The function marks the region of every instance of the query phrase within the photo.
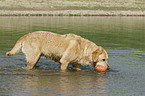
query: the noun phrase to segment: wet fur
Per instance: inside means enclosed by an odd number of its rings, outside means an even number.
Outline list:
[[[61,65],[61,70],[65,70],[67,68],[68,64],[72,64],[75,69],[80,70],[81,64],[88,64],[94,67],[96,66],[98,62],[100,62],[102,62],[101,59],[101,58],[105,58],[107,60],[108,58],[107,52],[101,47],[98,46],[94,43],[88,40],[74,34],[66,34],[62,35],[50,32],[41,31],[37,31],[37,32],[30,33],[25,35],[18,40],[12,50],[6,53],[8,57],[9,56],[14,55],[19,52],[22,47],[22,51],[25,55],[27,62],[27,69],[32,69],[35,65],[39,59],[41,55],[43,55],[47,57],[60,63]],[[108,68],[108,64],[107,61],[105,62],[103,62],[105,67],[106,65]],[[98,57],[102,54],[104,54],[102,57]],[[100,61],[99,60],[99,58],[100,58]]]

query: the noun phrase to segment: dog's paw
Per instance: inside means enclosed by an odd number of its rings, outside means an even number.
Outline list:
[[[10,52],[6,52],[7,57],[8,56],[11,56]]]
[[[27,70],[29,70],[33,68],[23,67],[21,68]]]
[[[82,71],[82,69],[80,68],[72,68],[77,71]]]

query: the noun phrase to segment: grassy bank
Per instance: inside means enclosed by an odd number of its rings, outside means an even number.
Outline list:
[[[112,16],[121,15],[130,16],[128,15],[135,16],[144,16],[145,14],[145,1],[143,0],[1,0],[0,3],[0,15],[4,16],[9,15],[15,15],[19,16],[23,15],[28,16],[38,15],[42,16],[57,15],[61,16],[62,15],[67,15],[71,16],[71,15],[75,16],[82,15],[86,16],[93,15],[107,15]]]

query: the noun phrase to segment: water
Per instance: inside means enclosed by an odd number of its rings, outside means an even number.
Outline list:
[[[144,96],[145,94],[145,58],[145,17],[55,17],[0,17],[0,95],[5,96],[61,96],[59,95],[66,96]],[[9,51],[14,45],[17,40],[22,36],[30,32],[39,31],[39,30],[55,32],[60,34],[73,33],[81,36],[90,40],[103,47],[107,50],[109,57],[108,61],[111,69],[105,72],[100,72],[92,70],[92,68],[88,66],[82,66],[82,71],[74,71],[70,65],[66,72],[60,72],[60,65],[44,57],[42,57],[38,63],[36,68],[32,70],[25,70],[21,68],[27,65],[24,56],[21,51],[19,54],[9,57],[5,56],[5,52]]]

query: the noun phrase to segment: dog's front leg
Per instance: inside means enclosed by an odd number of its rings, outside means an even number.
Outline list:
[[[78,52],[76,52],[78,49],[78,42],[75,40],[71,40],[69,45],[65,52],[63,54],[62,58],[60,59],[61,65],[61,70],[66,70],[69,63],[74,60],[77,56],[76,53]]]
[[[61,70],[66,70],[69,63],[70,62],[65,61],[67,60],[62,59],[60,60],[61,64]]]

